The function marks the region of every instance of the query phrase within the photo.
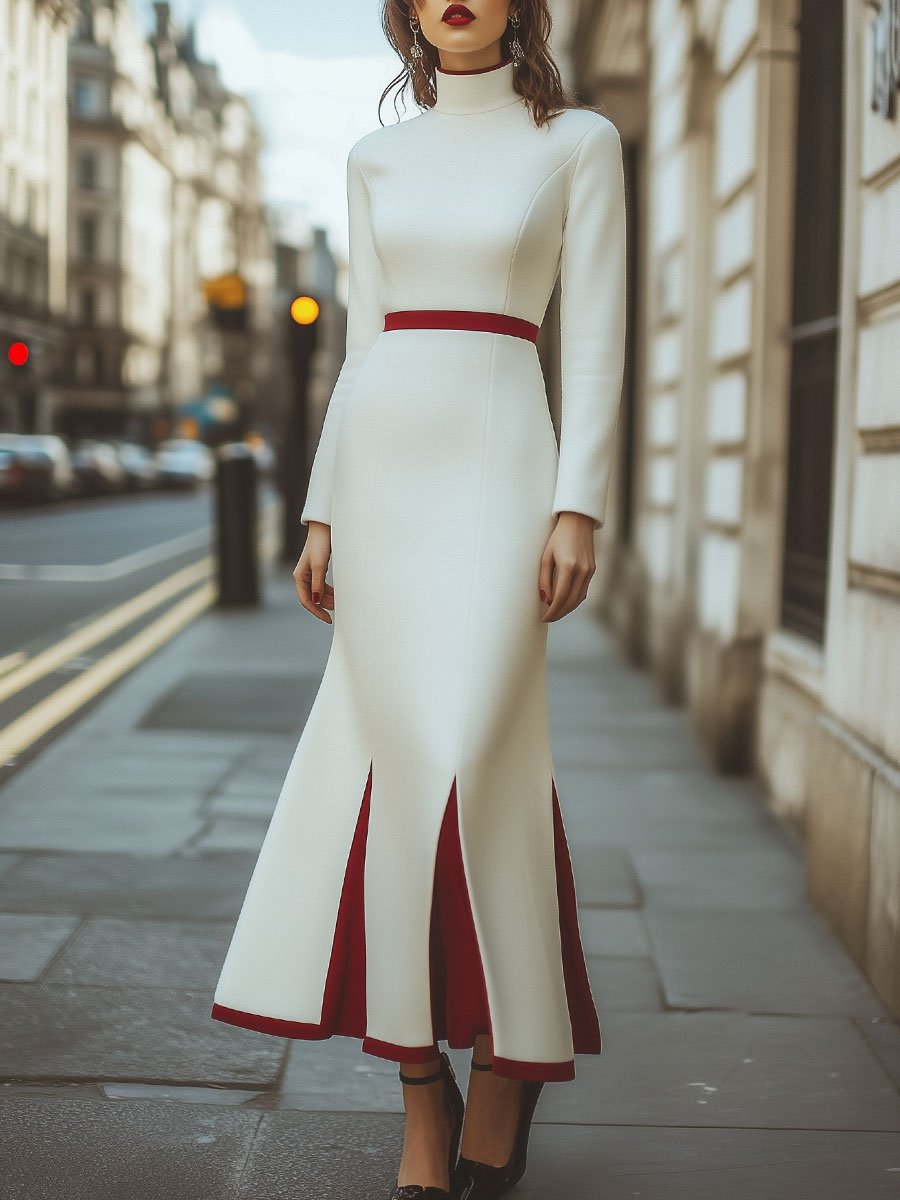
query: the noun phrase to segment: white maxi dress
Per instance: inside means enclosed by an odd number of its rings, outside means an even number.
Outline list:
[[[575,1077],[574,1054],[600,1052],[600,1031],[579,934],[574,885],[549,746],[544,609],[538,590],[540,558],[559,512],[570,509],[604,522],[622,381],[625,328],[625,214],[621,144],[615,126],[592,109],[565,109],[542,128],[535,125],[508,63],[468,74],[438,71],[435,107],[361,137],[347,157],[350,265],[346,358],[328,405],[301,520],[330,523],[335,610],[327,665],[283,784],[222,967],[211,1016],[239,1026],[290,1038],[356,1037],[365,1051],[400,1062],[431,1060],[438,1040],[469,1047],[481,1031],[493,1034],[495,1071],[510,1077],[564,1081]],[[560,275],[562,424],[558,447],[536,346],[520,329],[539,326]],[[422,325],[446,313],[503,314],[516,331]],[[413,327],[385,328],[387,313],[412,313]]]

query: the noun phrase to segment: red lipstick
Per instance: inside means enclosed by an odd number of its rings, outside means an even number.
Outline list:
[[[453,26],[462,26],[470,24],[475,18],[474,14],[464,5],[455,3],[448,6],[442,17],[443,22]]]

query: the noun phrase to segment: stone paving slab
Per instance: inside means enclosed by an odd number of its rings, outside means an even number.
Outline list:
[[[648,909],[645,916],[669,1006],[683,1008],[724,1008],[758,1012],[872,1016],[889,1015],[849,956],[837,942],[822,916],[813,910],[784,912],[672,911]]]
[[[259,673],[245,670],[238,673],[216,672],[196,672],[178,682],[150,708],[140,722],[141,728],[168,728],[204,731],[233,731],[240,734],[251,734],[255,731],[300,734],[319,685],[319,675],[299,672]]]
[[[118,987],[214,989],[226,953],[232,930],[231,923],[174,921],[159,922],[98,917],[87,919],[45,975],[45,982],[58,986],[77,984]]]
[[[0,1078],[29,1080],[86,1079],[164,1082],[268,1088],[274,1084],[284,1053],[283,1039],[230,1026],[209,1017],[213,995],[207,990],[189,990],[1,984],[0,989]]]
[[[250,854],[234,854],[196,859],[189,857],[137,857],[127,854],[84,854],[78,855],[39,854],[20,858],[19,865],[0,880],[0,911],[91,914],[140,917],[177,918],[189,913],[200,920],[236,919],[252,872],[255,856]]]
[[[701,749],[695,741],[686,738],[681,721],[653,722],[645,729],[637,719],[632,722],[611,726],[604,723],[588,732],[575,730],[565,726],[551,727],[551,743],[554,762],[565,762],[567,770],[582,769],[594,771],[612,767],[625,766],[632,770],[664,766],[669,771],[696,769],[704,763]]]
[[[193,840],[193,847],[197,853],[241,852],[258,853],[265,835],[271,813],[246,818],[234,817],[219,817],[209,820]]]
[[[234,817],[243,819],[268,820],[272,815],[280,788],[272,787],[253,792],[221,792],[206,803],[205,811],[211,815]]]
[[[742,1129],[676,1129],[653,1126],[584,1128],[537,1123],[532,1130],[527,1173],[512,1195],[521,1200],[829,1200],[897,1200],[900,1157],[895,1134]]]
[[[774,825],[771,816],[749,801],[747,794],[713,787],[706,773],[692,770],[648,773],[622,768],[575,772],[563,764],[557,771],[557,784],[566,827],[586,852],[603,845],[624,846],[631,851],[656,850],[674,853],[726,849],[741,850],[750,845],[783,845],[784,836]]]
[[[95,1200],[99,1197],[157,1200],[356,1200],[386,1196],[395,1177],[402,1137],[402,1117],[392,1114],[272,1113],[156,1102],[111,1102],[17,1098],[0,1102],[0,1155],[6,1161],[4,1200]],[[538,1120],[532,1131],[528,1170],[515,1192],[526,1200],[635,1200],[857,1200],[892,1200],[897,1195],[898,1149],[894,1134],[800,1131],[666,1128],[657,1126],[564,1127]]]
[[[542,1107],[547,1120],[588,1124],[641,1124],[900,1131],[900,1095],[852,1021],[839,1018],[762,1016],[715,1012],[691,1013],[628,1013],[609,1011],[600,1013],[603,1048],[599,1055],[577,1055],[575,1082],[554,1086]]]
[[[21,862],[23,857],[21,854],[13,853],[0,853],[0,879]]]
[[[657,1012],[663,1010],[662,989],[652,958],[628,957],[614,957],[587,955],[587,961],[589,976],[596,1006],[601,1018],[605,1012],[617,1010],[638,1012],[642,1011]]]
[[[77,917],[51,916],[40,914],[16,914],[0,913],[0,982],[32,981],[38,978],[78,925]]]
[[[625,848],[613,846],[592,847],[588,849],[582,849],[581,843],[576,841],[570,848],[576,882],[578,902],[583,906],[635,908],[642,904],[642,895],[630,855]]]
[[[789,844],[771,845],[763,845],[683,851],[676,855],[665,851],[636,849],[631,856],[647,907],[666,910],[687,908],[736,909],[786,909],[806,906],[804,867],[802,859]]]
[[[261,1119],[261,1113],[161,1103],[118,1103],[107,1101],[18,1098],[0,1101],[0,1161],[3,1165],[3,1200],[236,1200],[240,1195],[240,1176]]]
[[[900,1025],[894,1018],[856,1018],[855,1023],[881,1065],[893,1082],[900,1092]]]
[[[645,958],[652,952],[643,915],[640,911],[590,908],[581,910],[579,920],[583,947],[587,955],[622,956]]]
[[[401,1116],[387,1113],[305,1113],[300,1121],[294,1113],[281,1112],[265,1114],[250,1150],[243,1174],[240,1197],[254,1200],[385,1200],[394,1184],[401,1153],[403,1120]]]
[[[159,796],[147,804],[133,798],[130,802],[120,791],[84,794],[74,787],[60,790],[58,780],[55,795],[47,796],[39,807],[30,799],[4,795],[5,802],[0,808],[0,842],[7,848],[77,852],[125,852],[139,848],[143,854],[169,855],[202,830],[203,820],[198,814],[197,795]]]
[[[277,1103],[280,1108],[342,1112],[403,1112],[402,1090],[398,1075],[398,1064],[364,1052],[358,1039],[337,1036],[321,1041],[292,1040],[289,1044],[284,1074],[280,1082]],[[467,1072],[468,1052],[453,1052],[451,1057],[463,1090]]]

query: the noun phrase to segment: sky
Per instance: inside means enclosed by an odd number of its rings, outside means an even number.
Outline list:
[[[378,101],[382,91],[402,65],[381,31],[379,0],[333,0],[315,4],[310,0],[294,0],[289,5],[275,0],[172,0],[173,13],[179,22],[195,21],[198,54],[217,63],[226,86],[250,99],[263,129],[266,145],[263,161],[265,198],[287,222],[287,236],[301,242],[313,224],[325,227],[335,252],[344,258],[347,246],[345,173],[347,152],[361,135],[379,126]],[[393,90],[380,108],[384,124],[395,121]],[[152,23],[151,0],[141,0],[145,23]],[[419,110],[407,99],[405,117],[414,116]]]

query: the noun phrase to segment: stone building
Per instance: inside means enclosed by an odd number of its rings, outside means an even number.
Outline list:
[[[52,425],[54,402],[52,381],[57,361],[64,350],[66,293],[66,46],[74,11],[68,0],[0,0],[0,430],[18,432],[50,432]],[[27,347],[28,359],[19,366],[9,360],[9,350],[15,342]]]
[[[759,772],[775,811],[803,831],[810,891],[887,1003],[900,1013],[900,120],[897,110],[900,2],[888,0],[586,0],[574,4],[571,82],[618,125],[625,146],[631,241],[629,258],[630,332],[618,457],[593,594],[633,659],[649,665],[670,701],[687,704],[717,768]]]
[[[129,0],[80,0],[78,22],[69,48],[69,358],[61,394],[60,430],[73,435],[110,434],[145,437],[172,431],[178,405],[199,399],[213,383],[232,393],[234,402],[254,406],[257,375],[268,368],[263,343],[270,323],[272,258],[257,169],[262,140],[248,104],[223,87],[215,67],[197,58],[190,33],[174,29],[167,4],[156,4],[156,28],[148,40]],[[248,291],[248,308],[231,338],[211,320],[203,283],[223,273],[239,274]]]
[[[263,200],[260,164],[263,138],[248,102],[225,87],[215,66],[198,58],[192,28],[180,29],[174,22],[168,2],[154,4],[156,26],[150,40],[159,92],[172,128],[172,300],[166,385],[173,408],[196,399],[213,384],[225,387],[249,418],[271,418],[273,308],[276,283],[274,237]],[[242,319],[229,323],[212,321],[203,285],[236,274],[243,282],[247,304]]]

